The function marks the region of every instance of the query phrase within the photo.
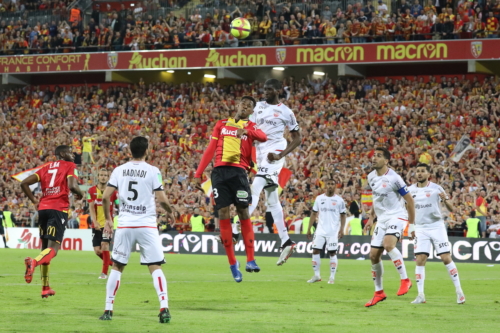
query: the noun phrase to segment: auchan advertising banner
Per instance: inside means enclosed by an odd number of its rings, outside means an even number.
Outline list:
[[[214,68],[284,66],[344,64],[411,62],[473,60],[491,60],[500,59],[500,39],[483,39],[481,40],[468,40],[390,43],[342,44],[310,46],[308,45],[265,47],[224,48],[177,50],[135,51],[92,53],[67,53],[47,55],[21,55],[0,57],[0,73],[29,73],[107,71],[145,70],[154,69],[160,70],[171,69]]]

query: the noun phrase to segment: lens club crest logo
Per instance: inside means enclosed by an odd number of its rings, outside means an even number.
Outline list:
[[[483,48],[482,41],[478,41],[476,42],[471,42],[471,51],[472,55],[476,58],[479,58],[482,53]]]
[[[426,197],[430,197],[431,196],[431,192],[427,191],[425,193]]]
[[[116,68],[118,61],[118,54],[114,52],[111,52],[107,54],[107,63],[109,68],[112,69]]]
[[[286,48],[280,48],[276,49],[276,59],[279,64],[281,64],[285,61],[286,57]]]

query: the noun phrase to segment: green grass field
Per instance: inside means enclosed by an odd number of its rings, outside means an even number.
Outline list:
[[[385,261],[385,290],[389,299],[371,308],[365,308],[363,304],[371,298],[373,290],[369,261],[340,260],[335,285],[328,285],[329,267],[327,259],[322,260],[323,282],[312,284],[305,283],[313,274],[309,259],[292,258],[282,267],[275,266],[276,258],[262,257],[256,259],[263,271],[251,274],[244,272],[244,281],[238,285],[232,278],[225,256],[167,255],[167,265],[163,266],[167,278],[172,320],[171,324],[159,324],[157,318],[159,303],[147,268],[139,265],[139,255],[135,252],[122,277],[122,283],[116,298],[113,321],[105,322],[97,320],[104,310],[105,288],[106,280],[97,280],[100,270],[100,259],[90,252],[61,251],[51,265],[51,285],[57,294],[47,299],[40,299],[41,283],[38,269],[32,284],[24,283],[24,257],[38,254],[37,250],[1,249],[0,262],[0,332],[248,332],[391,332],[498,332],[500,303],[500,264],[490,268],[484,264],[459,264],[458,269],[467,301],[465,305],[457,305],[454,287],[441,263],[429,263],[427,267],[426,292],[427,304],[415,305],[409,304],[417,294],[416,284],[407,296],[397,297],[396,292],[399,285],[399,276],[390,262]],[[407,268],[413,281],[415,262],[407,262]]]

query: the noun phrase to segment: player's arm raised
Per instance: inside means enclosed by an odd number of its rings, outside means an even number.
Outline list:
[[[318,214],[319,213],[313,210],[311,214],[309,223],[307,233],[307,238],[310,239],[312,238],[311,230],[313,225],[316,221]]]
[[[104,233],[105,233],[111,238],[112,233],[113,229],[113,219],[111,218],[110,207],[110,199],[116,189],[116,188],[111,186],[107,186],[104,191],[103,195],[102,196],[102,204],[106,221],[106,223],[104,229]]]
[[[37,206],[39,202],[35,197],[28,186],[35,184],[39,182],[39,178],[37,174],[32,174],[21,182],[21,188],[26,195],[32,203],[36,206]]]

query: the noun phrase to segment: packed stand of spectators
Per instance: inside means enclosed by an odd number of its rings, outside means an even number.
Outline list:
[[[19,13],[24,14],[29,12],[44,11],[49,11],[52,13],[57,14],[66,13],[68,7],[77,0],[3,0],[0,4],[0,13],[3,16],[8,16],[10,13],[15,14]]]
[[[383,1],[366,1],[335,8],[329,2],[288,3],[277,4],[270,0],[240,1],[219,1],[206,3],[207,8],[195,8],[188,17],[174,15],[169,8],[174,2],[163,3],[147,0],[128,8],[122,4],[120,10],[113,10],[108,6],[96,4],[87,25],[80,19],[74,20],[70,19],[59,22],[38,22],[30,26],[26,21],[0,22],[0,48],[6,55],[31,53],[80,52],[192,48],[201,47],[227,47],[273,45],[354,43],[394,41],[455,39],[462,38],[497,38],[499,33],[500,0],[486,0],[483,4],[461,0],[455,6],[453,1],[443,1],[441,7],[424,6],[417,0],[411,3],[401,0],[391,12]],[[230,23],[236,17],[246,17],[252,24],[252,34],[245,40],[239,40],[230,35]]]
[[[297,80],[292,77],[286,79],[281,98],[294,112],[301,127],[303,141],[300,147],[286,158],[286,166],[293,174],[282,194],[281,201],[289,224],[303,217],[311,210],[314,198],[323,191],[325,179],[331,175],[338,180],[338,192],[349,202],[359,202],[362,217],[369,210],[370,194],[365,190],[367,174],[370,170],[370,158],[376,146],[385,145],[392,153],[391,166],[410,184],[415,182],[415,166],[419,161],[432,165],[432,180],[440,184],[450,194],[456,211],[447,215],[447,223],[453,235],[463,233],[463,223],[484,199],[487,203],[485,213],[490,224],[500,222],[500,136],[498,128],[500,124],[500,79],[490,77],[483,79],[459,77],[440,78],[431,76],[380,80],[340,80],[305,78]],[[190,180],[208,143],[215,121],[231,116],[239,97],[247,94],[262,99],[263,83],[259,82],[222,86],[218,83],[187,83],[176,85],[163,82],[146,85],[142,79],[135,85],[110,84],[105,89],[99,86],[57,87],[53,89],[30,86],[21,89],[0,91],[0,171],[0,206],[8,205],[19,223],[26,225],[36,210],[21,192],[19,183],[9,176],[54,160],[54,148],[61,144],[72,144],[75,153],[83,156],[79,169],[81,185],[94,185],[96,172],[102,167],[113,168],[129,159],[128,143],[135,135],[146,135],[151,139],[152,153],[149,161],[163,170],[166,192],[179,214],[177,221],[169,221],[169,228],[187,229],[194,208],[199,208],[208,220],[213,210],[209,198],[192,188]],[[463,134],[469,134],[474,146],[457,164],[447,158]],[[261,220],[265,213],[262,199],[254,217]],[[75,206],[76,215],[85,207]]]

